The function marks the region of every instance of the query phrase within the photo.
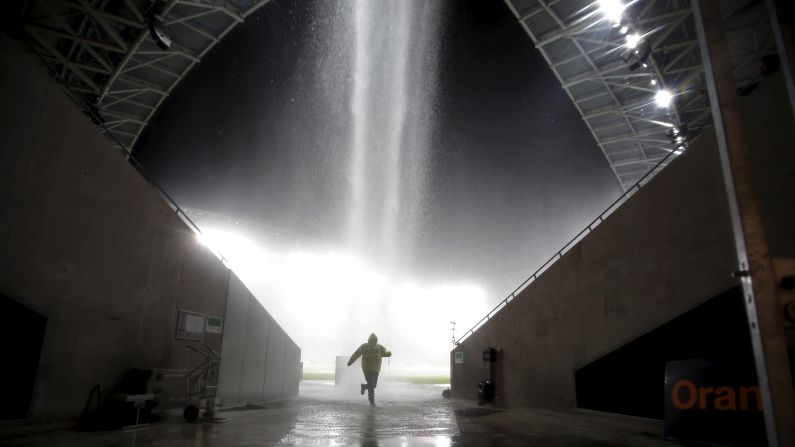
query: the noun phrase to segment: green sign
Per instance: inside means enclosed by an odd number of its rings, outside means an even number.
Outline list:
[[[206,331],[208,333],[213,333],[220,334],[222,331],[222,318],[213,316],[207,316]]]

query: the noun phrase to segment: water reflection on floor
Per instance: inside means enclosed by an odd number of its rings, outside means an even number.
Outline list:
[[[69,430],[58,430],[21,436],[0,432],[0,445],[16,446],[93,447],[135,447],[164,446],[189,447],[235,446],[242,447],[285,445],[322,446],[515,446],[531,445],[544,446],[662,446],[671,444],[660,439],[657,425],[646,426],[620,423],[587,416],[533,411],[475,412],[441,397],[442,386],[379,383],[375,407],[370,407],[366,398],[355,389],[334,387],[330,382],[303,382],[300,398],[259,408],[221,412],[230,421],[222,424],[197,423],[188,424],[178,420],[162,422],[138,430],[91,433],[81,433]]]
[[[357,383],[346,387],[336,387],[330,382],[303,382],[300,396],[301,403],[293,428],[279,442],[290,445],[354,445],[388,447],[413,445],[428,446],[451,446],[451,440],[458,432],[453,406],[450,401],[442,399],[441,392],[445,387],[437,386],[382,382],[376,391],[376,407],[370,407],[365,396],[360,395]]]

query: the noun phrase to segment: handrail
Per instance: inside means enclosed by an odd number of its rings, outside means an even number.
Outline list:
[[[641,185],[649,176],[660,168],[675,152],[672,150],[651,169],[646,173],[633,185],[623,193],[614,201],[601,213],[556,252],[530,276],[526,279],[470,329],[463,334],[454,344],[457,345],[474,333],[477,329],[495,315],[498,311],[516,298],[517,294],[524,290],[529,284],[533,282],[553,263],[558,260],[577,242],[584,236],[589,233],[606,218],[616,205],[623,201],[636,192],[641,189]]]

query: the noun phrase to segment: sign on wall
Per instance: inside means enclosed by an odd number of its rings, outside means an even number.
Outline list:
[[[463,364],[464,362],[464,357],[463,352],[459,351],[458,351],[453,355],[455,355],[454,360],[456,364]]]
[[[213,316],[207,316],[206,325],[206,332],[211,333],[220,334],[222,331],[222,321],[223,321],[221,317]]]
[[[176,335],[176,339],[193,340],[203,340],[204,326],[205,319],[203,314],[185,310],[179,310]]]
[[[760,391],[752,365],[725,362],[715,363],[705,360],[686,360],[666,363],[665,392],[665,413],[664,432],[666,437],[671,438],[704,442],[733,446],[758,445],[766,445],[766,440]]]

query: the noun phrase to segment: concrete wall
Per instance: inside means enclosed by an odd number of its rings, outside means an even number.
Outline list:
[[[231,272],[197,241],[192,231],[179,219],[154,190],[65,95],[33,56],[25,53],[21,46],[0,34],[0,178],[0,291],[46,317],[48,321],[34,393],[32,416],[39,421],[78,417],[93,384],[112,385],[126,369],[133,367],[172,370],[194,367],[202,359],[185,347],[190,342],[175,339],[177,312],[182,309],[224,317]],[[204,342],[221,351],[222,334],[206,333]],[[259,324],[272,324],[264,311],[250,317]],[[288,360],[298,364],[297,355],[292,351]],[[288,357],[274,359],[274,369],[277,364]],[[237,328],[225,325],[230,332]]]
[[[713,136],[705,136],[625,203],[494,317],[453,351],[464,352],[464,364],[455,364],[451,358],[451,378],[454,397],[473,399],[477,397],[477,383],[483,375],[481,352],[486,346],[500,349],[501,395],[503,405],[569,410],[575,407],[574,370],[727,289],[732,286],[733,244],[716,150]]]
[[[300,377],[300,349],[269,314],[236,276],[232,275],[230,282],[226,318],[227,329],[224,336],[223,345],[224,361],[220,370],[219,385],[219,393],[221,406],[230,407],[289,397],[297,394]]]
[[[497,367],[498,389],[503,405],[570,410],[575,407],[574,371],[735,285],[731,276],[736,258],[714,132],[707,130],[687,151],[624,204],[487,323],[451,352],[451,379],[454,398],[476,399],[478,382],[485,374],[480,352],[488,346],[501,350]],[[795,133],[780,73],[764,81],[756,92],[742,100],[753,157],[756,184],[773,256],[793,256],[795,244],[795,163]],[[454,364],[454,352],[464,352],[464,364]]]

